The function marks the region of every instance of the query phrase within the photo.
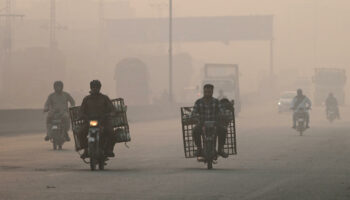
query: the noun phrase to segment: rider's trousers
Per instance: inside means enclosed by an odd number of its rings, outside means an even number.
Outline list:
[[[220,151],[223,147],[225,143],[226,139],[227,130],[226,128],[222,126],[218,126],[217,129],[218,135],[218,139],[219,149]],[[196,125],[193,130],[193,138],[195,143],[197,147],[198,148],[202,148],[202,143],[201,139],[202,127],[201,125]]]

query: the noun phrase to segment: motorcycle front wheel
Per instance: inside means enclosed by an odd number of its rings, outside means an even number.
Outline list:
[[[105,162],[103,159],[100,159],[98,165],[99,166],[99,170],[104,170]]]
[[[96,169],[96,159],[92,158],[90,158],[90,167],[91,171],[97,170]]]
[[[89,144],[89,148],[90,160],[90,167],[91,171],[97,170],[96,169],[96,165],[98,164],[97,161],[95,153],[95,149],[94,146]]]

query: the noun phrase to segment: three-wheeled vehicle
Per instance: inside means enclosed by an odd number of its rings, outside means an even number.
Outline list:
[[[102,136],[103,134],[103,126],[100,125],[99,119],[89,119],[89,121],[83,120],[80,113],[80,106],[78,106],[69,108],[72,125],[73,133],[75,144],[75,150],[79,153],[83,148],[80,140],[79,139],[84,130],[84,126],[89,126],[88,131],[87,137],[88,143],[88,156],[89,160],[87,161],[83,159],[85,163],[90,164],[90,169],[94,171],[98,165],[99,170],[104,170],[104,167],[108,158],[105,156],[104,151],[106,143],[111,141],[105,141]],[[131,140],[129,129],[129,126],[126,113],[128,107],[124,104],[124,100],[121,98],[111,100],[115,109],[115,115],[109,116],[108,119],[113,127],[113,131],[115,143],[130,142]]]
[[[218,137],[217,128],[217,123],[210,121],[203,122],[201,127],[203,131],[201,135],[202,140],[202,154],[201,158],[197,157],[197,148],[194,141],[193,134],[194,126],[199,125],[199,121],[197,117],[192,115],[193,107],[181,107],[181,117],[183,138],[184,152],[186,158],[196,158],[200,162],[204,162],[207,166],[208,169],[212,169],[212,165],[217,163],[218,154],[217,153],[217,141],[218,143],[217,135]],[[237,155],[236,134],[236,128],[234,107],[234,103],[232,100],[232,110],[231,108],[228,114],[232,116],[226,124],[225,128],[227,128],[226,138],[224,148],[225,153],[229,155]]]

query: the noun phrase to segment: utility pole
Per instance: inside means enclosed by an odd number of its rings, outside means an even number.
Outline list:
[[[100,0],[99,3],[99,8],[98,12],[99,22],[98,21],[99,25],[98,36],[99,48],[96,50],[98,50],[99,60],[101,60],[103,62],[104,60],[102,56],[104,51],[104,47],[105,45],[103,36],[105,25],[105,21],[104,4],[104,0]]]
[[[172,37],[172,32],[173,26],[172,28],[173,14],[172,0],[169,0],[169,101],[172,102],[173,102],[173,74],[172,70],[173,66],[173,56]]]
[[[56,33],[56,0],[51,0],[50,9],[50,49],[51,51],[57,48]]]

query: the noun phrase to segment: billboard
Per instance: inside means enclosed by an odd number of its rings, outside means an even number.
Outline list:
[[[265,16],[233,16],[211,17],[197,17],[175,18],[173,20],[173,42],[196,42],[219,41],[225,42],[239,40],[273,40],[273,15],[267,15]],[[158,43],[167,42],[169,38],[169,18],[136,18],[134,19],[112,19],[106,20],[106,33],[110,40],[120,43]]]

